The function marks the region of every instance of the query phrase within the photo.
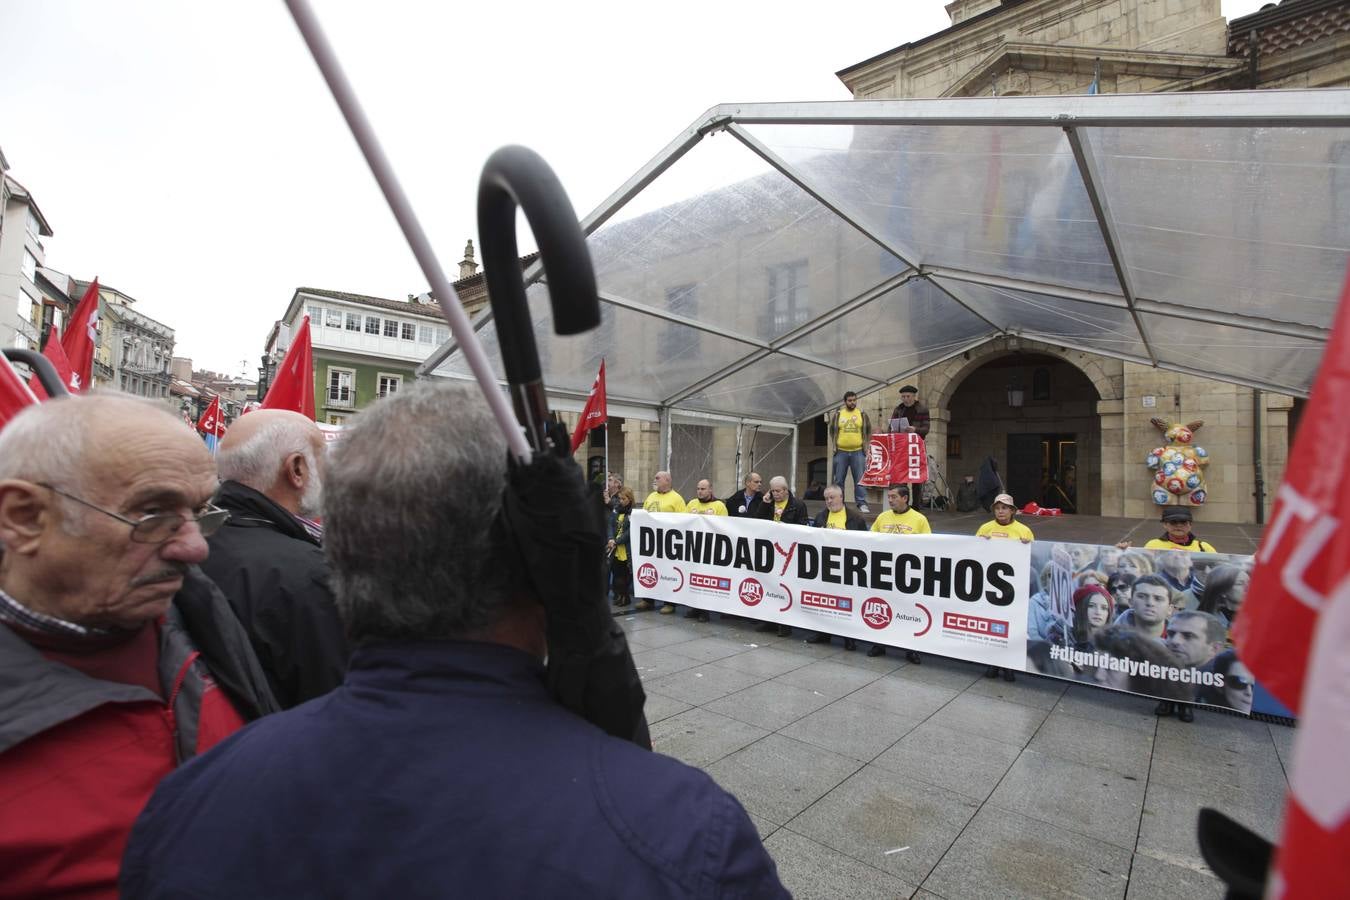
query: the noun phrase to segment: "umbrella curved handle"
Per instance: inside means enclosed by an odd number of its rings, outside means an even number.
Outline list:
[[[547,448],[547,406],[538,354],[517,248],[515,225],[517,207],[524,212],[538,246],[550,297],[555,333],[576,335],[599,325],[600,314],[595,277],[585,240],[572,205],[555,174],[539,155],[522,146],[507,146],[495,151],[485,164],[479,183],[478,225],[485,277],[513,407],[534,450]]]
[[[7,359],[28,365],[35,375],[50,399],[68,396],[70,392],[53,365],[48,359],[39,353],[25,348],[6,348],[2,351]]]

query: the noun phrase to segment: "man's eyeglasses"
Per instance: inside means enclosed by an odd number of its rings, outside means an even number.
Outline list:
[[[38,484],[59,495],[131,526],[131,539],[137,543],[156,544],[165,542],[173,538],[187,521],[195,521],[203,537],[212,536],[229,518],[229,511],[210,505],[194,516],[190,517],[175,513],[150,515],[138,520],[129,518],[105,509],[46,483]]]

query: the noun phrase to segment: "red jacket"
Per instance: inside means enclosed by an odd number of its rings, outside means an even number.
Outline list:
[[[71,897],[115,897],[121,858],[131,826],[160,780],[180,764],[276,706],[243,631],[214,585],[194,570],[159,627],[157,668],[164,698],[141,686],[98,680],[46,657],[6,626],[0,625],[0,874],[0,898]]]

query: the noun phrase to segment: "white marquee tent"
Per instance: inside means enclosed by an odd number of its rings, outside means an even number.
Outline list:
[[[1315,377],[1343,282],[1350,243],[1350,89],[727,105],[711,108],[583,221],[603,303],[601,329],[575,338],[554,336],[543,281],[535,281],[529,293],[546,384],[561,408],[578,409],[604,357],[612,413],[663,421],[666,460],[672,451],[671,421],[735,424],[739,449],[746,426],[780,434],[834,406],[847,388],[866,394],[1001,335],[1014,335],[1149,365],[1295,395],[1306,395]],[[452,342],[432,354],[421,371],[465,378],[469,370]],[[474,324],[501,376],[490,311]]]

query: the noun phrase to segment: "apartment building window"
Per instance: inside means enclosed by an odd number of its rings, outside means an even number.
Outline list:
[[[405,341],[412,341],[415,339],[416,325],[413,323],[405,322],[401,324],[401,339]]]
[[[448,328],[444,327],[435,327],[435,342],[437,346],[441,345],[448,341],[450,333]]]
[[[322,325],[324,321],[325,310],[322,307],[308,306],[305,309],[305,315],[309,317],[312,326]]]
[[[349,331],[359,332],[361,329],[361,318],[358,314],[347,312],[346,319],[345,329]]]
[[[26,248],[23,252],[21,268],[23,276],[30,282],[35,283],[37,268],[37,260]]]
[[[324,323],[327,327],[336,328],[342,328],[344,316],[341,310],[328,309],[325,314],[325,319]]]
[[[384,319],[383,332],[384,337],[394,338],[398,337],[399,331],[399,322],[391,319]]]
[[[379,317],[371,316],[365,317],[365,333],[378,336],[380,332],[381,321]]]
[[[417,339],[419,344],[430,345],[434,343],[434,331],[431,325],[417,325]]]
[[[354,370],[329,367],[328,374],[327,405],[341,407],[353,407],[355,403]]]
[[[30,206],[27,210],[27,231],[36,239],[40,238],[41,234],[41,225],[39,219]]]
[[[806,259],[768,267],[768,308],[769,324],[772,334],[780,335],[805,323],[809,315],[808,265]]]
[[[402,381],[402,376],[393,374],[379,373],[377,378],[378,390],[378,397],[383,398],[391,394],[395,393],[400,389]]]

